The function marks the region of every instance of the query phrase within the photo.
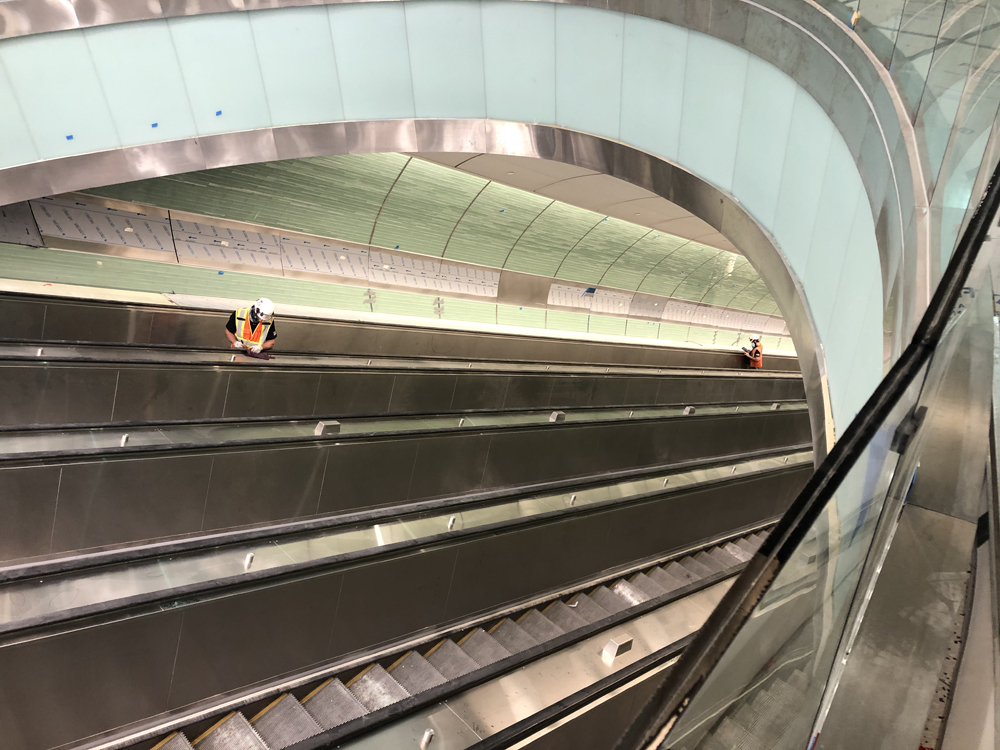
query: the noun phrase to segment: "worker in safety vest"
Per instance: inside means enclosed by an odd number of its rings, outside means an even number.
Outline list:
[[[276,331],[273,319],[274,306],[271,300],[267,298],[259,298],[251,306],[238,309],[232,314],[226,326],[226,335],[233,348],[249,350],[252,354],[258,354],[273,347],[276,337]]]
[[[751,350],[743,347],[744,356],[749,359],[748,366],[752,368],[762,368],[762,347],[760,343],[760,335],[756,334],[751,334],[750,339],[752,346]]]

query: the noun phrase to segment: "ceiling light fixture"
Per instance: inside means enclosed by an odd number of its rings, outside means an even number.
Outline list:
[[[515,175],[513,171],[508,171],[507,174],[509,176]]]

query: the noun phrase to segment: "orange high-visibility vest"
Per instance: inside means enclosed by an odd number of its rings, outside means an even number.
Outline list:
[[[250,308],[246,308],[241,308],[236,311],[236,338],[247,346],[248,348],[255,345],[262,345],[267,339],[267,334],[270,328],[270,322],[266,323],[258,319],[258,326],[254,330],[250,321]]]
[[[752,349],[747,356],[750,358],[750,368],[762,368],[762,346],[758,343]]]

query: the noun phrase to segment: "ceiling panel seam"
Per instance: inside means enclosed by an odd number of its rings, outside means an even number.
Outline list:
[[[705,265],[714,260],[716,256],[713,255],[694,268],[686,272],[682,272],[682,276],[686,274],[687,278],[680,280],[672,290],[669,296],[673,297],[679,287],[687,281],[699,270]]]
[[[627,247],[610,263],[598,282],[599,285],[603,283],[604,279],[617,262],[640,241],[644,239],[657,230],[650,229],[647,233],[639,237]]]
[[[558,278],[558,274],[566,260],[581,242],[602,223],[609,217],[601,217],[585,234],[581,236],[567,252],[553,274],[552,273],[553,278]]]
[[[651,268],[646,273],[642,278],[637,286],[636,291],[640,289],[650,275],[664,262],[692,242],[691,239],[681,245],[665,256]]]
[[[477,193],[472,200],[465,208],[453,226],[442,250],[441,256],[442,260],[446,257],[447,249],[456,230],[468,211],[476,201],[481,196],[483,192],[493,181],[487,181]]]
[[[392,184],[385,194],[379,209],[373,222],[368,243],[369,247],[373,244],[373,240],[374,236],[380,216],[389,196],[407,167],[413,159],[413,157],[409,157],[394,179]]]
[[[501,266],[500,267],[505,269],[510,257],[517,245],[535,222],[540,217],[557,201],[555,199],[551,199],[549,204],[548,204],[531,220],[511,246]]]

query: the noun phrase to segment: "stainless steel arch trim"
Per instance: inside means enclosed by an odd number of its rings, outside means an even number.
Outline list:
[[[710,224],[737,245],[766,282],[792,334],[805,384],[816,461],[822,460],[832,443],[832,414],[824,353],[802,286],[772,237],[740,206],[737,200],[677,165],[621,143],[557,127],[487,120],[409,120],[345,122],[264,129],[113,150],[40,162],[0,172],[7,179],[0,186],[0,205],[54,194],[184,172],[240,164],[338,154],[392,152],[432,152],[485,153],[533,157],[580,166],[630,182],[670,200]],[[516,285],[518,274],[506,281]]]
[[[917,321],[929,298],[932,269],[931,236],[926,208],[928,204],[914,129],[890,75],[856,34],[813,0],[715,0],[711,3],[694,3],[682,0],[534,0],[579,5],[646,17],[704,33],[740,47],[783,70],[819,102],[844,137],[863,177],[876,227],[891,222],[894,229],[878,234],[885,302],[896,281],[892,272],[898,260],[903,274],[909,327]],[[121,0],[7,0],[0,3],[0,39],[141,20],[290,7],[343,4],[360,0]],[[908,337],[908,330],[894,332],[897,350],[901,339]],[[913,235],[912,248],[907,247],[908,232]],[[895,148],[901,138],[904,148]]]

